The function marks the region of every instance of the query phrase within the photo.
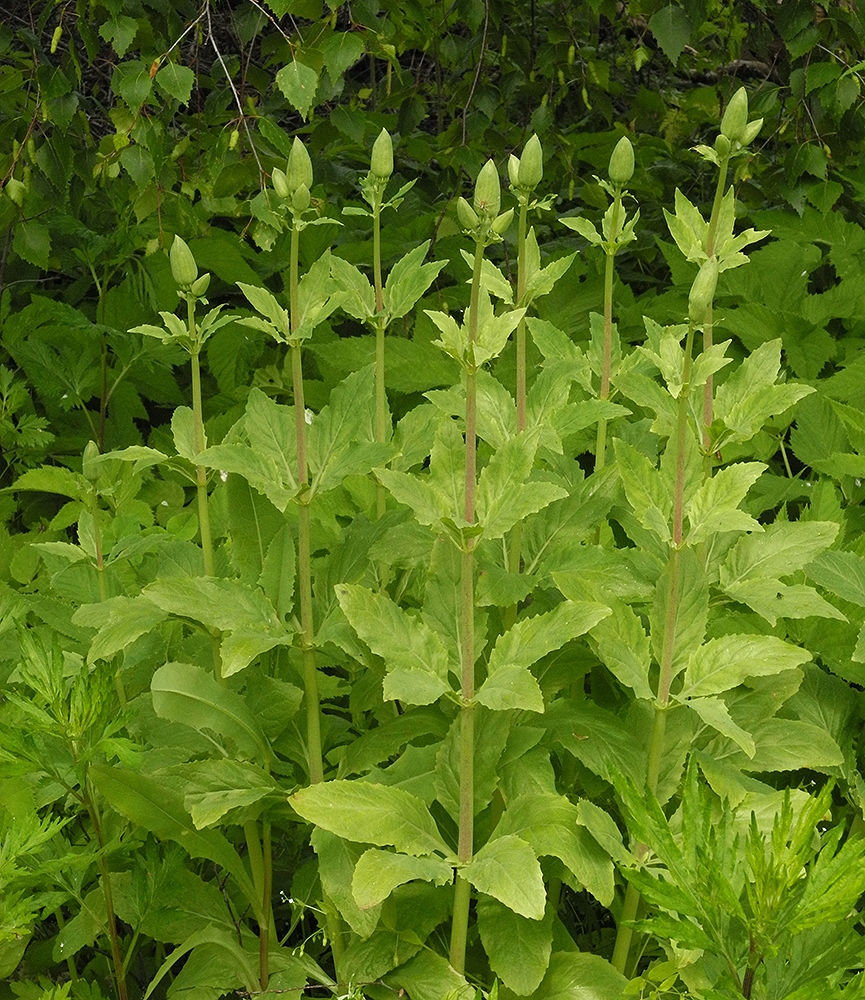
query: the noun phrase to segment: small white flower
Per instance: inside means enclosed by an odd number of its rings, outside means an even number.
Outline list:
[[[305,407],[305,421],[307,425],[311,425],[316,414],[310,409]]]
[[[221,470],[220,471],[220,477],[222,482],[226,482],[228,477],[228,475],[227,471]]]

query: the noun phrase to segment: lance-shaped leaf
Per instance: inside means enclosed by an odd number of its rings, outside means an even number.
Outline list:
[[[617,438],[614,442],[616,461],[628,500],[636,517],[644,528],[653,532],[663,541],[668,542],[671,538],[669,523],[672,512],[672,497],[663,476],[648,459],[629,444]]]
[[[823,553],[807,566],[807,575],[821,586],[847,601],[865,607],[865,558],[855,552],[845,551],[830,551]]]
[[[159,839],[176,841],[192,858],[204,858],[211,861],[234,877],[244,895],[257,912],[261,909],[258,895],[241,859],[227,838],[215,830],[197,830],[183,804],[182,793],[166,781],[160,781],[157,775],[147,775],[104,765],[93,765],[89,772],[97,788],[111,806],[134,823],[155,834]]]
[[[193,762],[182,767],[184,806],[188,810],[197,829],[214,826],[218,823],[245,822],[249,819],[256,819],[265,807],[267,798],[276,801],[281,799],[281,789],[263,768],[251,763],[228,759],[213,759]],[[230,813],[234,813],[233,818],[223,819]]]
[[[307,437],[308,457],[312,478],[311,487],[313,492],[323,492],[341,486],[346,476],[368,474],[374,466],[387,461],[389,450],[386,446],[375,442],[374,422],[375,416],[374,369],[370,365],[350,375],[332,391],[329,402],[312,421]]]
[[[266,456],[259,454],[249,445],[238,443],[230,443],[213,446],[195,457],[197,462],[205,467],[218,469],[221,473],[234,474],[243,477],[248,484],[268,499],[280,512],[284,512],[288,505],[296,495],[298,488],[293,476],[286,480],[283,469],[275,462]]]
[[[242,755],[266,765],[270,762],[272,756],[268,742],[255,716],[242,697],[221,684],[209,673],[194,665],[181,663],[167,663],[156,671],[151,682],[154,709],[159,716],[202,730],[214,732],[232,741]]]
[[[561,277],[567,272],[576,256],[576,253],[554,260],[545,267],[541,267],[539,248],[533,226],[527,236],[525,250],[525,259],[526,275],[524,296],[519,305],[525,306],[550,292]]]
[[[384,659],[387,673],[384,683],[385,698],[420,705],[430,704],[451,688],[448,679],[448,656],[446,648],[437,634],[423,621],[408,614],[388,598],[358,585],[341,584],[336,587],[337,599],[350,624],[372,651]]]
[[[319,876],[322,887],[353,931],[365,941],[375,931],[380,915],[381,906],[375,906],[362,910],[357,904],[351,891],[351,882],[355,866],[365,850],[364,846],[349,842],[319,827],[312,831],[310,840],[318,859]]]
[[[82,475],[61,467],[44,466],[27,471],[14,482],[11,488],[16,491],[29,490],[58,494],[76,499],[82,499],[88,496],[91,490],[91,483]]]
[[[296,477],[297,459],[295,408],[277,404],[261,390],[253,389],[249,395],[243,421],[243,428],[246,438],[254,452],[272,465],[278,476],[278,486],[289,491],[297,489]]]
[[[495,898],[515,912],[537,921],[543,920],[546,896],[541,869],[534,851],[526,841],[515,835],[506,835],[490,841],[481,848],[470,862],[460,869],[461,876],[470,882],[477,890]]]
[[[755,744],[751,735],[735,723],[730,714],[726,704],[722,699],[714,697],[697,697],[686,702],[689,708],[697,714],[704,723],[710,726],[718,732],[734,741],[749,758],[753,758],[755,753]]]
[[[705,571],[700,560],[692,548],[687,547],[679,553],[678,588],[671,594],[671,585],[674,566],[671,558],[658,580],[650,614],[650,634],[653,653],[657,662],[662,661],[666,631],[671,624],[675,631],[673,636],[672,677],[684,670],[690,654],[700,648],[705,636],[709,605],[708,586]],[[671,600],[677,611],[671,616],[669,609]],[[702,690],[700,694],[715,693]]]
[[[679,695],[680,699],[688,699],[721,693],[737,686],[747,678],[777,674],[801,665],[811,659],[810,653],[773,636],[731,634],[715,639],[711,639],[691,654],[685,671],[683,688]]]
[[[778,580],[766,579],[749,579],[738,583],[732,584],[725,588],[726,593],[735,600],[747,605],[774,626],[780,618],[792,618],[797,619],[811,617],[833,618],[837,620],[847,621],[847,617],[817,593],[814,588],[803,584],[787,585]]]
[[[450,852],[439,834],[435,821],[422,801],[410,793],[399,788],[361,781],[336,780],[317,784],[301,790],[290,797],[289,802],[299,815],[318,826],[350,841],[381,846],[392,846],[402,853],[423,857],[437,852],[449,858]]]
[[[476,339],[471,349],[469,363],[479,367],[499,356],[507,343],[511,334],[525,314],[525,308],[514,309],[500,315],[495,315],[488,296],[482,292],[479,296],[479,321]]]
[[[531,472],[540,434],[538,430],[514,436],[498,449],[480,475],[477,490],[477,518],[484,530],[484,537],[489,540],[501,538],[517,523],[555,501],[567,495],[566,491],[549,482],[525,482]]]
[[[551,856],[559,858],[588,891],[606,907],[612,902],[614,890],[613,866],[608,854],[589,834],[580,823],[577,807],[562,795],[545,793],[520,795],[509,805],[492,837],[515,835],[526,841],[538,856]]]
[[[309,269],[299,282],[298,291],[298,327],[290,333],[293,340],[309,339],[316,327],[330,316],[344,301],[345,293],[337,288],[331,276],[330,265],[331,251],[326,251]]]
[[[131,644],[141,636],[147,634],[168,617],[167,613],[140,595],[134,598],[118,596],[96,604],[83,605],[75,613],[72,620],[76,624],[98,628],[88,653],[88,663],[99,659],[110,659],[118,652]]]
[[[196,445],[194,419],[194,413],[190,408],[182,406],[176,408],[172,416],[171,425],[175,448],[179,456],[195,464],[199,450]],[[207,444],[205,436],[204,446],[206,449]]]
[[[343,294],[341,308],[351,316],[364,322],[370,320],[375,314],[375,292],[369,281],[356,266],[339,257],[331,255],[330,259],[331,275],[337,287]]]
[[[379,850],[373,848],[366,851],[357,862],[352,879],[352,892],[357,905],[362,909],[368,909],[384,901],[396,887],[414,880],[430,881],[437,885],[447,885],[453,881],[453,869],[449,863],[440,859],[429,857],[419,857]]]
[[[814,391],[813,387],[792,383],[775,384],[780,370],[781,340],[773,340],[761,345],[748,356],[734,373],[719,387],[715,401],[715,417],[726,429],[715,446],[730,442],[742,442],[750,440],[770,417],[781,413],[806,395]]]
[[[239,282],[238,286],[255,310],[264,317],[265,322],[246,318],[238,320],[239,323],[270,333],[278,342],[285,343],[290,335],[290,323],[288,311],[282,307],[273,295],[267,289]]]
[[[486,258],[482,258],[480,286],[487,294],[494,295],[508,305],[513,305],[513,290],[511,284],[499,268]],[[474,255],[463,248],[460,253],[470,269],[474,269]],[[470,276],[465,283],[470,285],[474,279]]]
[[[489,896],[480,896],[477,906],[478,930],[491,968],[507,987],[520,996],[532,996],[546,973],[552,950],[553,926],[553,912],[551,908],[542,921],[532,920],[520,915]]]
[[[610,613],[610,609],[604,605],[588,602],[565,601],[549,612],[519,621],[498,639],[490,655],[487,678],[477,693],[476,700],[492,709],[522,708],[537,712],[543,712],[543,699],[536,680],[528,668],[543,656],[585,632]]]
[[[691,528],[687,538],[688,544],[697,544],[706,541],[716,532],[737,531],[761,531],[761,525],[738,507],[767,466],[760,462],[734,464],[722,469],[705,481],[684,507]]]
[[[229,631],[240,629],[256,629],[280,633],[284,631],[273,607],[261,591],[234,580],[199,577],[171,577],[157,580],[147,586],[142,592],[146,598],[169,614],[198,621],[210,630]]]
[[[411,310],[433,282],[447,261],[423,263],[429,249],[431,241],[427,241],[410,251],[393,265],[382,292],[387,324],[404,316]]]

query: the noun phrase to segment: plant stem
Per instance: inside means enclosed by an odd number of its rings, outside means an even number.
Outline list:
[[[323,781],[323,771],[319,693],[318,688],[312,597],[310,503],[306,450],[306,417],[300,340],[291,340],[289,345],[292,372],[297,445],[298,519],[298,574],[301,621],[301,643],[307,719],[307,750],[310,781],[314,784]],[[299,324],[298,279],[298,253],[299,233],[296,223],[292,227],[289,283],[290,297],[291,331],[295,332]]]
[[[381,197],[377,196],[373,208],[373,262],[376,316],[376,343],[375,366],[376,400],[376,442],[383,443],[387,440],[387,407],[385,383],[385,321],[383,311],[383,295],[380,236]],[[383,517],[386,507],[386,491],[383,483],[377,483],[376,496],[377,517]]]
[[[721,160],[706,241],[706,252],[708,257],[715,255],[715,243],[720,212],[729,164],[729,155]],[[711,442],[710,430],[713,419],[713,378],[710,374],[704,386],[703,417],[703,446],[707,453]],[[706,351],[713,346],[713,308],[710,304],[706,315],[703,330],[703,350]]]
[[[196,450],[200,453],[205,449],[205,441],[202,404],[199,353],[195,315],[195,298],[190,293],[187,297],[187,325],[194,348],[191,353],[194,434]],[[205,575],[214,577],[214,562],[208,502],[206,471],[202,465],[196,465],[196,478],[200,536],[202,548]]]
[[[602,366],[599,400],[608,400],[610,393],[612,357],[612,308],[615,247],[606,250],[604,286],[603,343]],[[607,425],[606,417],[598,421],[595,458],[595,470],[601,470],[605,464]],[[614,197],[609,236],[610,241],[615,240],[618,231],[621,208],[621,192],[618,188]]]
[[[474,827],[474,651],[474,538],[468,538],[462,551],[461,566],[461,618],[460,641],[461,663],[460,754],[460,793],[458,858],[461,864],[469,864],[473,855]],[[469,313],[466,379],[466,447],[464,520],[470,524],[475,522],[476,461],[477,432],[476,427],[476,370],[474,366],[473,347],[477,332],[480,278],[484,247],[482,241],[477,241]],[[449,962],[456,972],[464,974],[471,888],[470,884],[458,874],[456,880]]]

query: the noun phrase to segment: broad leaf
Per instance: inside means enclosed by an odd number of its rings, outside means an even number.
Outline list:
[[[478,930],[491,968],[505,986],[522,996],[532,996],[546,973],[552,949],[553,927],[553,910],[549,910],[543,920],[538,921],[524,917],[489,896],[480,896],[477,906]]]
[[[739,509],[739,505],[766,467],[761,463],[737,463],[720,470],[700,487],[685,506],[685,514],[690,524],[687,540],[688,544],[696,545],[709,540],[713,534],[730,531],[751,531],[760,530],[760,525],[749,514]]]
[[[423,263],[429,249],[430,241],[426,241],[401,258],[392,268],[383,289],[384,306],[388,323],[404,316],[410,311],[432,283],[447,261]]]
[[[546,897],[542,874],[535,853],[526,841],[514,835],[506,835],[490,841],[476,853],[472,861],[460,869],[460,875],[469,881],[476,889],[493,897],[518,914],[539,921],[543,919]]]
[[[445,861],[429,857],[418,857],[369,848],[358,860],[352,880],[352,893],[360,909],[368,909],[384,901],[396,887],[412,880],[430,881],[437,885],[451,884],[453,877],[453,868]]]
[[[305,121],[313,104],[318,84],[318,73],[313,69],[295,59],[290,63],[282,68],[276,73],[275,81],[280,90],[288,101],[300,113]]]
[[[435,822],[424,804],[410,793],[397,788],[361,781],[334,780],[311,786],[296,793],[289,798],[290,804],[303,818],[347,840],[379,846],[393,846],[400,852],[416,856],[425,856],[437,852],[447,857],[451,854],[439,835]]]
[[[678,697],[688,699],[721,693],[737,686],[747,678],[777,674],[801,665],[811,659],[810,653],[773,636],[767,636],[732,634],[715,639],[711,639],[690,655],[684,677],[684,686]]]

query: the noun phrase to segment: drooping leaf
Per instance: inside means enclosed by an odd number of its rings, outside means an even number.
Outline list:
[[[448,885],[453,879],[453,869],[450,864],[437,858],[413,856],[369,848],[358,860],[352,880],[352,893],[360,909],[368,909],[384,901],[397,886],[417,879],[432,882],[437,885]]]
[[[475,854],[473,860],[459,870],[462,877],[468,880],[476,889],[493,897],[518,914],[538,921],[543,920],[546,896],[541,870],[535,853],[526,841],[514,835],[505,835],[490,841]]]
[[[739,685],[747,678],[776,674],[801,665],[811,659],[810,653],[773,636],[732,634],[709,640],[690,655],[684,677],[684,685],[679,697],[690,699],[721,693]]]
[[[432,817],[422,802],[404,790],[370,782],[336,780],[321,783],[301,790],[289,798],[290,805],[305,819],[347,840],[379,846],[393,846],[400,852],[416,856],[425,856],[438,852],[448,858],[450,852],[442,840]]]
[[[546,973],[552,949],[553,929],[553,914],[551,909],[541,921],[530,919],[515,912],[492,897],[483,895],[478,899],[477,912],[478,930],[491,968],[505,986],[521,996],[532,996]]]
[[[301,115],[306,120],[313,103],[318,85],[318,75],[314,69],[295,59],[290,63],[282,68],[276,74],[275,81],[280,90],[290,103]]]
[[[159,69],[155,76],[155,84],[164,94],[177,100],[182,104],[188,104],[190,99],[195,77],[194,71],[189,67],[172,62],[168,62]]]

